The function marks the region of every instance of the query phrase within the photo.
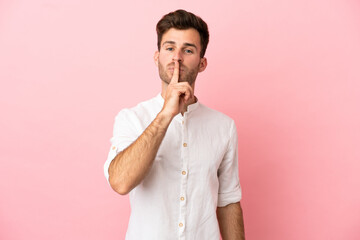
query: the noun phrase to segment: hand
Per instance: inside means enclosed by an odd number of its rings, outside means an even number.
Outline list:
[[[163,107],[162,112],[166,114],[172,118],[182,111],[185,111],[185,107],[194,99],[194,93],[192,88],[188,82],[178,82],[179,78],[179,71],[180,65],[178,61],[174,61],[174,69],[172,78],[166,90],[164,106]]]

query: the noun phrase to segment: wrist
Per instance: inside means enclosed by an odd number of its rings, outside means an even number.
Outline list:
[[[158,124],[159,125],[165,128],[167,128],[170,123],[172,120],[174,116],[173,115],[162,110],[162,111],[159,112],[155,119]]]

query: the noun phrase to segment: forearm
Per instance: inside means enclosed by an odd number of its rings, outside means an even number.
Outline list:
[[[221,235],[223,240],[245,240],[245,236],[243,219],[243,215],[240,203],[234,203],[228,205],[224,207],[218,207],[217,210],[217,216],[219,224]]]
[[[117,192],[123,195],[128,193],[142,181],[151,167],[161,143],[165,135],[167,129],[172,119],[172,118],[165,115],[160,112],[150,125],[145,130],[138,138],[135,142],[118,154],[112,161],[109,167],[109,181],[112,188]]]
[[[182,109],[186,109],[186,105],[194,101],[194,96],[192,87],[186,82],[178,83],[179,75],[179,62],[175,60],[174,67],[174,72],[170,83],[165,88],[166,88],[163,108],[153,121],[138,138],[135,142],[118,154],[112,161],[108,169],[109,175],[109,181],[112,188],[117,192],[123,195],[128,193],[142,181],[151,167],[161,143],[172,120]]]

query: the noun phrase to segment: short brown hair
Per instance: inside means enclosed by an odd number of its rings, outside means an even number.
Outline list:
[[[206,23],[199,17],[190,12],[185,11],[180,9],[169,13],[163,16],[161,20],[157,23],[156,28],[158,40],[157,43],[158,49],[160,52],[160,47],[163,34],[169,30],[169,29],[173,28],[181,30],[185,30],[190,28],[194,28],[199,32],[201,44],[201,48],[200,57],[204,57],[209,40],[209,36],[208,27]]]

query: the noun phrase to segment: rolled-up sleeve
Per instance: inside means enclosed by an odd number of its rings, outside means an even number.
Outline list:
[[[123,110],[119,112],[115,118],[114,128],[113,129],[113,135],[110,140],[111,144],[110,150],[106,161],[104,165],[104,173],[107,180],[109,181],[109,175],[108,170],[112,160],[114,159],[117,154],[129,146],[133,142],[137,139],[138,135],[135,130],[131,123],[131,115],[132,117],[131,111],[127,109],[123,109]]]
[[[218,170],[219,187],[218,196],[218,202],[217,207],[223,207],[231,203],[235,203],[241,201],[242,193],[239,180],[238,167],[238,140],[236,128],[234,121],[232,121],[230,132],[230,138],[227,150],[222,161]]]

